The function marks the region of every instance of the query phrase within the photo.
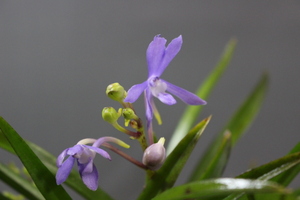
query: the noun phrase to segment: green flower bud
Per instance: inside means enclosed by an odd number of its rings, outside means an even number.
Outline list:
[[[102,111],[102,118],[106,121],[112,124],[115,124],[120,116],[120,112],[118,112],[112,107],[104,107]]]
[[[118,83],[114,83],[109,85],[108,86],[106,90],[106,95],[112,99],[119,102],[123,102],[123,100],[126,96],[127,94],[123,87]]]
[[[147,166],[148,168],[152,170],[156,170],[160,168],[164,162],[166,158],[166,155],[164,146],[165,138],[160,138],[160,140],[156,143],[149,146],[144,152],[143,158],[142,160],[143,164]]]
[[[140,119],[138,117],[131,108],[126,108],[122,110],[122,114],[125,120],[125,126],[129,126],[128,125],[132,119],[136,120]]]

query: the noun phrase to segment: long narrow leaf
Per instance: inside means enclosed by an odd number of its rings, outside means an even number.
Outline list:
[[[227,130],[223,135],[222,141],[214,153],[214,154],[209,161],[210,162],[198,164],[197,170],[194,170],[190,177],[190,180],[196,179],[201,180],[211,178],[219,177],[223,172],[225,168],[227,161],[228,161],[231,149],[231,133]]]
[[[91,200],[105,199],[106,200],[112,200],[112,198],[105,192],[100,188],[99,188],[95,191],[89,190],[83,183],[77,171],[76,170],[72,170],[68,178],[65,183],[80,195],[85,198]],[[57,170],[56,164],[56,157],[51,154],[44,149],[37,145],[31,142],[28,141],[26,142],[29,146],[39,158],[53,174],[55,174]],[[15,154],[14,150],[11,147],[9,143],[1,131],[0,132],[0,148],[2,148],[6,150],[11,153]]]
[[[275,171],[275,173],[279,174],[279,175],[274,177],[274,178],[269,179],[272,181],[280,184],[284,186],[288,186],[292,181],[299,173],[300,169],[300,157],[298,160],[298,163],[297,160],[296,160],[287,164],[283,164],[280,170],[280,171],[280,173],[278,173],[279,170]],[[282,199],[281,196],[275,195],[270,196],[260,195],[256,195],[255,198],[259,200],[266,200],[270,199],[275,200],[280,200]],[[300,143],[298,143],[289,153],[287,157],[291,156],[292,157],[296,156],[294,155],[300,154]],[[287,170],[283,170],[284,167]],[[298,191],[294,192],[296,194],[297,192]]]
[[[300,161],[300,152],[292,154],[291,154],[258,167],[251,169],[244,173],[236,177],[236,178],[240,178],[255,179],[265,181],[271,180],[275,177],[281,174],[285,174],[287,172],[295,166],[299,165]],[[240,193],[242,194],[232,194],[226,198],[224,199],[229,200],[233,200],[238,199],[245,200],[247,199],[244,193]],[[263,196],[256,197],[257,200],[268,199],[276,200],[276,198],[281,198],[276,195],[272,195],[272,199],[270,196],[266,196],[262,195]]]
[[[214,169],[209,168],[217,166],[220,167],[220,165],[226,166],[227,162],[222,162],[225,160],[220,160],[218,164],[212,166],[212,162],[216,162],[216,158],[219,150],[222,146],[223,136],[224,131],[228,130],[232,133],[231,136],[232,148],[241,136],[253,122],[257,114],[260,109],[266,93],[268,84],[268,77],[265,73],[261,78],[259,82],[251,93],[241,106],[238,109],[229,122],[220,134],[218,134],[210,144],[195,168],[193,175],[190,179],[190,181],[201,180],[205,178],[211,178],[220,176],[222,174],[210,174],[206,172],[210,171],[214,171]]]
[[[197,133],[194,138],[190,143],[185,150],[183,155],[180,156],[182,157],[177,157],[177,161],[175,165],[174,163],[173,166],[165,182],[165,186],[163,190],[167,189],[173,186],[186,163],[191,154],[199,139],[209,122],[211,118],[210,116],[206,121],[203,122],[198,124],[199,125],[195,127],[194,130],[198,130]],[[201,127],[200,129],[198,128]]]
[[[253,180],[242,179],[224,178],[219,178],[221,179],[216,179],[201,181],[194,182],[172,188],[156,196],[153,200],[177,200],[197,198],[202,199],[212,198],[232,193],[240,192],[253,193],[273,193],[290,194],[291,192],[283,187],[274,183],[265,181]]]
[[[172,170],[173,166],[177,165],[177,162],[180,162],[180,158],[184,155],[189,148],[189,146],[193,144],[193,142],[197,141],[197,139],[202,132],[201,129],[206,126],[209,121],[210,117],[204,120],[197,125],[183,138],[172,152],[167,158],[163,166],[148,180],[144,189],[138,198],[138,200],[147,200],[151,199],[162,189],[163,189],[167,177],[168,177]]]
[[[283,157],[263,165],[249,170],[246,172],[236,177],[237,178],[257,179],[264,180],[269,180],[286,171],[291,168],[300,163],[300,152],[298,152]]]
[[[287,171],[283,173],[282,172],[279,176],[275,177],[272,179],[271,180],[280,184],[284,186],[288,186],[299,173],[300,171],[300,164],[297,164],[297,165],[293,167]],[[289,154],[294,154],[292,153],[300,152],[300,143],[298,143],[290,152]]]
[[[0,179],[8,185],[26,197],[31,200],[38,200],[43,199],[43,196],[41,194],[33,184],[24,178],[17,174],[7,166],[0,163]]]
[[[0,128],[0,148],[1,148],[11,153],[15,154],[15,152],[11,146],[9,142],[6,138],[4,134],[2,132]]]
[[[196,93],[198,96],[206,100],[207,100],[211,92],[223,74],[230,62],[234,52],[236,46],[237,40],[235,39],[231,39],[228,43],[224,50],[222,55],[219,61],[214,69],[211,73],[204,81],[198,89]],[[202,109],[204,107],[202,106],[188,106],[181,118],[169,142],[167,150],[167,154],[170,154],[175,147],[179,142],[191,128]]]
[[[3,195],[5,194],[0,193],[0,199],[3,200],[11,200],[11,199],[5,196]]]
[[[29,147],[26,143],[10,125],[0,116],[0,128],[1,130],[20,159],[29,173],[37,187],[43,196],[47,199],[55,200],[55,199],[59,200],[63,199],[66,200],[71,198],[61,185],[56,185],[54,175],[50,172]]]

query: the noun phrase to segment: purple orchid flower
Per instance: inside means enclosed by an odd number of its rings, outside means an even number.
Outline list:
[[[134,103],[144,90],[145,95],[146,113],[148,131],[152,129],[152,125],[153,113],[160,124],[160,118],[158,112],[154,103],[153,97],[157,98],[163,103],[168,105],[172,105],[177,102],[171,94],[175,95],[184,102],[190,105],[205,105],[206,101],[202,100],[196,95],[184,89],[170,83],[160,78],[160,77],[168,65],[177,54],[180,50],[182,45],[182,35],[172,40],[166,48],[166,39],[157,35],[149,45],[146,53],[148,68],[148,77],[146,81],[140,84],[135,85],[131,87],[128,91],[127,96],[124,100],[124,102]],[[153,141],[150,135],[149,139],[151,144],[152,140]]]
[[[113,142],[128,149],[129,145],[116,138],[110,137],[102,137],[97,140],[89,138],[81,140],[74,146],[66,149],[58,156],[56,165],[57,163],[58,170],[56,176],[56,181],[58,185],[59,185],[65,181],[69,175],[76,160],[78,167],[79,173],[84,183],[89,189],[94,190],[98,189],[98,172],[93,162],[93,160],[97,153],[107,159],[111,160],[110,155],[104,150],[97,147],[101,146],[104,143],[109,142]],[[93,146],[85,145],[88,143],[93,143]],[[65,159],[66,156],[70,156],[66,160]]]

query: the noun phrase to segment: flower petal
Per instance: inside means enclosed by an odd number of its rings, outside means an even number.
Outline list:
[[[148,70],[148,77],[153,76],[155,76],[160,77],[163,72],[172,60],[177,54],[180,50],[182,45],[182,37],[181,35],[178,37],[172,40],[168,46],[166,48],[166,39],[157,35],[149,45],[146,54],[147,58]]]
[[[72,156],[76,154],[81,154],[82,153],[84,149],[83,149],[82,145],[77,145],[79,144],[75,145],[72,147],[68,149],[67,153],[68,155],[72,155]]]
[[[67,155],[67,152],[69,148],[65,149],[57,158],[56,164],[58,168],[59,167],[62,165],[62,164],[66,155]]]
[[[92,171],[88,173],[84,173],[84,171],[81,175],[81,177],[85,185],[90,189],[94,191],[97,190],[98,186],[98,172],[94,164],[92,166]]]
[[[58,169],[57,173],[56,174],[56,181],[57,185],[59,185],[65,181],[69,175],[71,171],[75,161],[75,160],[76,159],[71,156],[69,156]]]
[[[144,83],[134,85],[128,90],[126,98],[125,97],[124,102],[127,102],[132,103],[136,101],[141,94],[147,87],[147,81],[143,82]]]
[[[180,36],[172,40],[166,48],[165,51],[163,59],[160,65],[155,72],[156,76],[160,77],[161,75],[169,64],[178,53],[180,51],[182,44],[182,37],[180,34]]]
[[[145,98],[146,115],[147,122],[149,123],[147,123],[148,125],[151,120],[152,122],[153,116],[153,110],[152,105],[154,105],[153,97],[151,91],[148,89],[146,89],[144,94]]]
[[[165,46],[166,42],[167,42],[165,38],[160,37],[160,35],[156,35],[153,40],[149,45],[146,52],[146,55],[148,67],[148,77],[149,77],[156,74],[157,69],[159,68],[164,56],[165,52]]]
[[[85,147],[90,149],[94,151],[99,154],[105,158],[107,158],[107,159],[111,160],[111,158],[109,154],[104,150],[96,147],[90,146],[85,145]]]
[[[173,94],[179,98],[184,102],[190,105],[205,105],[206,103],[207,102],[201,99],[196,95],[184,89],[174,85],[166,81],[161,79],[163,81],[167,84],[167,91],[168,91]]]
[[[167,93],[159,93],[157,97],[161,102],[168,105],[172,105],[176,103],[176,101],[173,96]]]
[[[89,158],[91,159],[87,162],[88,163],[83,164],[79,164],[84,166],[83,167],[81,171],[82,175],[84,173],[91,173],[93,170],[93,158]]]

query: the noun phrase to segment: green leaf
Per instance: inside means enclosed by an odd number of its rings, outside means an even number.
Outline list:
[[[167,189],[173,186],[186,163],[191,154],[199,139],[209,122],[211,118],[211,116],[204,121],[201,122],[189,132],[197,132],[193,139],[190,143],[190,145],[186,146],[185,150],[182,150],[182,155],[179,157],[173,157],[177,159],[175,160],[174,160],[172,169],[171,170],[165,182],[165,185],[163,190]]]
[[[112,200],[112,198],[105,192],[100,188],[99,188],[95,191],[89,190],[83,183],[79,175],[78,171],[74,170],[72,170],[68,178],[65,183],[66,184],[80,195],[85,198],[91,200],[105,199],[106,200]],[[27,141],[26,142],[28,145],[51,172],[51,173],[55,174],[57,170],[56,163],[56,157],[51,154],[47,151],[39,146],[31,142]],[[1,131],[0,132],[0,147],[14,154],[15,154],[14,150],[12,149],[10,145]]]
[[[163,165],[159,170],[154,173],[150,179],[148,179],[146,185],[144,189],[138,198],[140,200],[146,200],[151,199],[165,186],[166,182],[166,180],[169,176],[171,172],[175,174],[177,177],[177,173],[180,172],[182,165],[184,165],[185,161],[181,161],[181,159],[179,158],[187,159],[185,156],[186,152],[188,154],[191,149],[190,148],[191,145],[195,145],[194,143],[198,140],[202,132],[208,123],[210,119],[210,117],[208,117],[198,124],[184,137],[168,157]],[[168,179],[169,183],[176,181],[172,179]],[[176,169],[172,170],[174,165],[175,167],[176,165]]]
[[[237,178],[257,179],[262,180],[269,180],[276,176],[285,172],[300,163],[300,152],[296,153],[293,153],[268,163],[255,168],[251,169],[244,173],[236,177]]]
[[[190,177],[190,180],[201,180],[211,178],[219,177],[223,172],[228,161],[231,149],[231,134],[229,131],[225,131],[227,132],[224,132],[222,140],[220,144],[216,149],[213,156],[211,156],[209,161],[204,163],[198,164],[197,170],[194,170]]]
[[[227,163],[227,159],[218,159],[228,156],[228,151],[227,154],[224,150],[224,155],[220,156],[219,152],[222,150],[222,146],[224,142],[224,131],[229,130],[231,133],[231,149],[237,141],[252,123],[261,107],[267,90],[268,80],[267,74],[263,74],[260,80],[254,89],[243,103],[238,109],[229,122],[220,134],[218,134],[210,144],[196,166],[192,176],[191,176],[189,181],[201,180],[204,179],[217,177],[221,176],[221,173],[208,173],[219,171],[214,169],[216,167],[225,167]]]
[[[206,100],[207,100],[214,87],[221,77],[229,64],[233,55],[236,46],[237,40],[235,39],[231,39],[228,43],[224,50],[222,55],[219,61],[214,69],[211,73],[204,81],[201,85],[196,92],[197,95],[202,98]],[[191,128],[202,109],[204,107],[202,106],[188,106],[181,118],[169,142],[167,150],[167,154],[170,154],[175,147],[179,142]]]
[[[13,149],[3,133],[2,132],[0,128],[0,147],[9,152],[15,154],[14,150]]]
[[[297,165],[299,165],[300,161],[300,152],[292,154],[291,154],[263,165],[249,170],[246,172],[236,177],[237,178],[257,179],[258,180],[266,181],[270,180],[275,177],[286,172],[290,169]],[[244,196],[244,192],[240,194],[233,194],[224,199],[229,200],[234,200],[240,198],[245,200],[248,199]],[[263,196],[257,197],[254,199],[263,199],[263,197],[274,200],[277,195],[273,195],[271,199],[269,196]]]
[[[11,198],[9,198],[2,193],[0,193],[0,199],[3,200],[11,200]]]
[[[261,78],[260,80],[250,95],[237,111],[231,119],[230,121],[224,129],[225,130],[230,130],[232,133],[232,144],[234,145],[240,137],[250,126],[254,120],[260,110],[260,109],[265,98],[268,86],[269,78],[267,73],[264,73]]]
[[[33,200],[37,200],[44,199],[40,192],[37,189],[31,182],[22,177],[7,166],[0,163],[0,179],[8,185],[10,186],[23,195],[29,199]]]
[[[269,180],[274,177],[286,171],[291,168],[300,163],[300,152],[296,153],[294,153],[283,157],[268,163],[255,168],[251,169],[244,173],[236,177],[237,178],[259,179],[262,180]]]
[[[291,157],[291,158],[295,158],[295,160],[290,162],[291,163],[282,164],[282,167],[279,167],[281,172],[280,174],[274,177],[275,178],[269,177],[271,178],[270,180],[274,182],[278,183],[284,186],[288,186],[292,181],[299,173],[300,169],[300,159],[299,157],[297,161],[297,155],[299,155],[300,153],[300,143],[298,143],[289,153],[286,157],[285,155],[286,158]],[[282,198],[281,196],[277,195],[272,195],[271,197],[262,195],[256,195],[256,198],[260,200],[267,200],[271,198],[273,200],[281,200]],[[297,194],[298,190],[293,193]],[[285,200],[288,200],[286,197]],[[291,197],[289,198],[293,198],[295,197]]]
[[[228,194],[240,192],[253,193],[274,193],[289,194],[292,192],[287,189],[277,184],[271,182],[256,180],[239,179],[229,178],[221,178],[217,179],[208,180],[193,182],[172,188],[156,196],[153,200],[175,200],[190,199],[195,198],[204,199],[217,197]]]
[[[280,184],[284,186],[288,186],[299,173],[300,171],[300,164],[298,164],[296,165],[290,169],[282,173],[278,176],[277,176],[272,179],[271,180]],[[298,152],[300,152],[300,143],[299,143],[290,151],[289,155]]]
[[[10,125],[0,116],[0,128],[3,133],[10,144],[22,162],[25,167],[32,178],[37,187],[43,196],[47,199],[55,200],[66,199],[72,199],[65,191],[62,186],[56,184],[54,175],[50,172],[29,147],[26,143]]]

